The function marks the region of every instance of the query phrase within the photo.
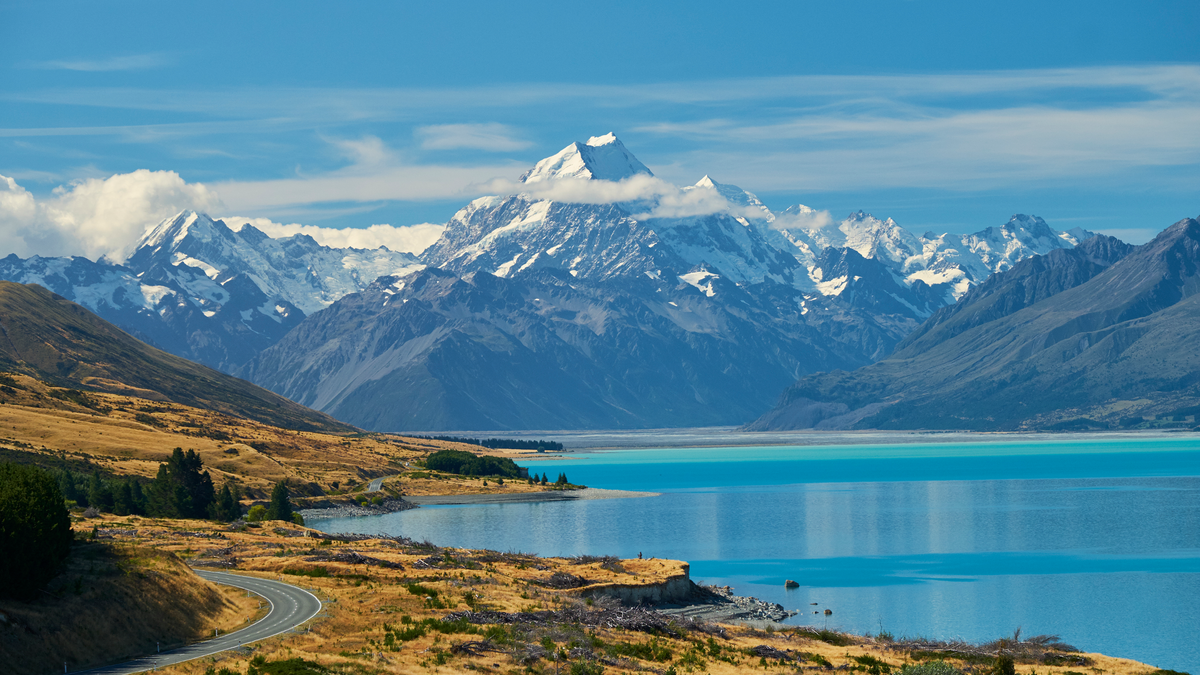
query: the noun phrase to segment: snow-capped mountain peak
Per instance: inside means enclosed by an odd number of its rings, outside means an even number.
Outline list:
[[[592,179],[618,181],[638,174],[653,175],[649,169],[630,153],[612,132],[605,135],[589,138],[586,143],[572,143],[556,154],[540,161],[520,178],[521,182],[532,183],[557,179]]]
[[[138,250],[145,248],[157,249],[163,246],[173,247],[177,246],[189,235],[204,240],[210,240],[213,235],[214,222],[208,216],[187,209],[172,217],[167,218],[155,225],[148,228],[135,245],[129,257]]]

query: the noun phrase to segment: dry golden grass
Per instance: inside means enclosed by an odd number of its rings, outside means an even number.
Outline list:
[[[66,571],[51,583],[40,599],[29,603],[10,601],[0,602],[0,611],[6,618],[0,629],[0,659],[4,672],[16,675],[52,672],[62,668],[64,660],[72,670],[119,661],[153,651],[158,641],[167,649],[211,636],[215,628],[227,633],[258,619],[257,602],[232,588],[213,585],[196,576],[176,555],[151,546],[126,543],[118,545],[105,539],[73,547]]]
[[[655,584],[686,572],[686,563],[667,560],[623,560],[615,565],[457,549],[424,549],[388,539],[325,543],[318,533],[290,524],[270,523],[240,532],[202,521],[159,521],[105,516],[103,527],[127,531],[114,536],[133,545],[148,543],[191,559],[192,564],[234,560],[239,573],[274,577],[313,589],[326,606],[309,631],[276,637],[242,650],[167,668],[163,672],[199,675],[210,668],[246,673],[251,658],[261,656],[270,661],[301,658],[340,673],[554,673],[556,664],[544,658],[525,664],[516,659],[511,646],[477,656],[451,653],[454,646],[483,636],[430,632],[391,649],[384,644],[384,624],[403,629],[405,616],[415,623],[472,607],[509,612],[575,607],[591,611],[580,593],[609,584]],[[869,655],[896,667],[911,661],[907,654],[889,649],[889,644],[851,635],[849,645],[837,646],[817,641],[796,630],[765,631],[727,625],[724,638],[694,631],[682,638],[603,628],[582,628],[565,624],[526,628],[521,641],[536,643],[549,637],[558,648],[569,648],[571,640],[584,644],[602,641],[601,655],[616,645],[646,644],[653,640],[673,653],[669,661],[653,661],[627,656],[608,656],[607,673],[663,671],[672,666],[679,672],[737,673],[764,667],[760,660],[746,651],[761,644],[783,651],[819,655],[835,667],[860,665],[851,657]],[[1085,671],[1090,674],[1144,675],[1154,668],[1133,661],[1089,653],[1091,666],[1034,666],[1040,675]],[[587,579],[588,587],[558,591],[539,584],[558,571]],[[333,561],[329,557],[350,553],[402,565],[403,569]],[[766,661],[766,671],[793,672],[796,666]],[[322,569],[330,576],[315,578],[284,573]],[[427,598],[425,589],[436,591],[437,606]],[[423,587],[415,594],[407,589],[413,582]],[[568,672],[570,664],[563,662],[561,672]]]
[[[440,449],[466,450],[478,454],[512,454],[468,445],[385,434],[340,435],[287,430],[207,410],[131,396],[87,392],[83,404],[67,395],[71,390],[54,388],[28,376],[0,373],[0,378],[12,381],[17,387],[0,386],[0,448],[40,455],[43,464],[60,459],[83,461],[115,474],[153,477],[175,447],[196,450],[218,486],[226,479],[235,479],[250,496],[264,497],[278,480],[287,480],[298,497],[351,492],[362,489],[372,478],[411,473],[415,462]],[[504,485],[434,473],[440,478],[388,480],[389,493],[411,495],[518,492],[543,490],[520,481],[506,481]]]

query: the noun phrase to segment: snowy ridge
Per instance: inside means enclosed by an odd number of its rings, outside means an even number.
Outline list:
[[[379,276],[406,274],[421,268],[421,263],[410,254],[385,249],[336,249],[320,245],[303,233],[275,240],[247,223],[235,232],[222,221],[214,221],[206,215],[186,211],[149,229],[125,264],[136,269],[145,269],[155,265],[186,266],[201,270],[210,281],[223,285],[238,274],[247,275],[269,299],[287,301],[308,315],[322,309],[346,294],[360,291]],[[202,281],[197,287],[186,286],[196,298],[213,296]]]
[[[847,248],[890,269],[897,285],[888,291],[902,305],[917,308],[917,319],[955,300],[988,277],[1028,257],[1071,246],[1092,235],[1086,231],[1056,232],[1038,217],[1016,215],[1007,224],[967,235],[929,233],[917,237],[890,218],[882,220],[860,210],[838,223],[823,224],[820,212],[801,204],[787,208],[779,218],[750,191],[718,182],[706,175],[696,184],[682,188],[681,193],[714,192],[729,208],[702,216],[650,217],[656,203],[653,198],[635,203],[592,205],[535,200],[527,195],[494,196],[475,200],[453,216],[441,239],[422,256],[426,262],[461,274],[482,271],[502,277],[547,267],[561,269],[578,278],[605,279],[626,275],[671,276],[676,279],[698,268],[710,269],[718,276],[741,286],[769,282],[786,285],[801,293],[836,297],[854,284],[833,282],[831,275],[820,267],[825,251]],[[570,146],[539,162],[522,178],[526,182],[572,179],[619,180],[648,171],[612,133]]]

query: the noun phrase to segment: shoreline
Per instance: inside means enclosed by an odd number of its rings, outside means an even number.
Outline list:
[[[638,430],[604,430],[583,432],[568,430],[541,430],[518,432],[471,432],[502,437],[522,438],[536,436],[563,443],[566,447],[561,451],[538,453],[527,451],[494,451],[510,458],[534,461],[550,461],[567,458],[574,454],[619,450],[710,448],[806,447],[880,445],[899,446],[927,443],[1040,441],[1077,440],[1104,438],[1145,438],[1149,436],[1172,436],[1182,433],[1196,433],[1189,429],[1153,430],[1108,430],[1088,432],[919,430],[800,430],[745,432],[736,427],[699,427]]]
[[[661,493],[603,489],[599,488],[582,488],[577,490],[563,490],[501,494],[426,495],[406,496],[399,499],[390,499],[377,506],[366,506],[350,505],[324,508],[304,509],[298,511],[306,522],[332,519],[383,515],[426,506],[477,505],[519,503],[653,497]]]

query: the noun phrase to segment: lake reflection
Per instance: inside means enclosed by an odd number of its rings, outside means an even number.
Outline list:
[[[833,609],[830,628],[987,641],[1021,627],[1024,634],[1055,633],[1081,649],[1134,658],[1168,669],[1200,670],[1200,454],[1176,439],[1098,453],[1073,447],[1058,454],[1040,447],[1041,454],[930,456],[859,456],[841,460],[795,448],[727,452],[724,462],[714,450],[626,451],[583,456],[552,465],[553,471],[566,470],[573,481],[618,489],[656,489],[664,494],[648,498],[453,507],[430,507],[372,518],[319,521],[313,524],[327,531],[387,532],[445,545],[555,555],[602,554],[674,558],[691,561],[693,579],[733,585],[736,590],[807,612]],[[803,614],[792,621],[825,625],[824,615]],[[799,581],[803,587],[787,592],[782,586],[785,577]]]

